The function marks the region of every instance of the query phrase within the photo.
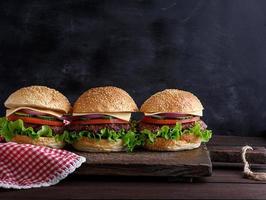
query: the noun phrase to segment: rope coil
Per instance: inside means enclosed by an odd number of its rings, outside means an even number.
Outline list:
[[[260,181],[266,181],[266,173],[262,172],[253,172],[250,170],[250,166],[247,160],[246,159],[246,151],[249,150],[253,150],[253,148],[249,146],[244,146],[242,149],[242,159],[244,163],[244,171],[243,173],[244,177],[250,179]]]

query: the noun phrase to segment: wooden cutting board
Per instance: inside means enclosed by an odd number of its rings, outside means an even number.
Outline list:
[[[181,177],[193,178],[196,177],[210,176],[212,172],[212,166],[210,158],[209,153],[205,145],[202,145],[200,148],[192,150],[187,151],[173,152],[155,152],[141,151],[130,153],[118,152],[120,153],[94,153],[74,152],[80,155],[86,157],[87,161],[74,173],[81,175],[89,175],[130,176],[150,176]]]

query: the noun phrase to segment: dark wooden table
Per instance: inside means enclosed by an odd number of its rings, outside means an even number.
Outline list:
[[[164,199],[168,198],[171,199],[266,199],[266,182],[262,182],[245,179],[242,176],[242,164],[238,163],[229,163],[213,162],[213,175],[209,177],[195,179],[193,183],[183,182],[177,182],[173,180],[165,178],[133,177],[115,177],[85,176],[72,175],[67,178],[58,184],[54,186],[43,188],[24,190],[12,190],[0,189],[0,199],[8,199],[12,198],[21,199],[49,199],[53,198],[58,199],[111,199],[144,199],[142,198],[153,199],[157,198]],[[254,146],[266,147],[266,138],[244,137],[220,136],[215,136],[208,145],[211,148],[218,146],[240,146],[248,144]],[[266,164],[257,164],[252,166],[255,171],[266,170]]]

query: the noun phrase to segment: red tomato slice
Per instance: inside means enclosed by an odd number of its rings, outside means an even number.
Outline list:
[[[163,125],[167,125],[167,124],[169,125],[178,123],[182,124],[194,122],[199,120],[201,118],[197,117],[193,117],[189,119],[180,120],[174,119],[157,119],[150,117],[145,116],[142,121],[146,123],[157,124]]]
[[[59,121],[54,121],[41,119],[37,118],[27,117],[19,116],[11,115],[7,117],[9,119],[7,120],[14,121],[20,119],[27,123],[34,124],[48,125],[55,126],[64,126],[64,123]]]
[[[113,124],[111,123],[118,124],[126,124],[129,122],[119,119],[91,119],[87,120],[73,121],[72,120],[71,124],[85,124],[83,125],[90,124]]]

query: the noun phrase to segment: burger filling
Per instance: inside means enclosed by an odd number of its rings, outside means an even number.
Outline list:
[[[6,117],[0,119],[0,134],[4,137],[6,141],[10,141],[16,135],[24,135],[30,137],[34,139],[38,139],[40,137],[53,137],[59,141],[63,141],[64,126],[70,122],[66,118],[68,116],[58,117],[34,111],[28,110],[19,110]]]
[[[64,132],[65,142],[72,143],[79,140],[82,137],[86,137],[90,139],[100,140],[103,139],[108,139],[109,141],[113,141],[122,140],[124,145],[128,151],[132,151],[137,146],[141,144],[141,143],[135,130],[135,123],[120,119],[112,116],[106,115],[89,115],[85,116],[79,116],[73,117],[71,124],[67,126],[68,134]]]
[[[190,143],[194,143],[200,139],[203,142],[208,142],[212,135],[211,130],[207,130],[207,125],[201,120],[199,116],[189,115],[170,113],[164,113],[166,114],[153,115],[145,116],[141,122],[139,123],[138,128],[142,134],[143,139],[149,143],[153,143],[158,137],[163,138],[169,140],[183,140]]]

